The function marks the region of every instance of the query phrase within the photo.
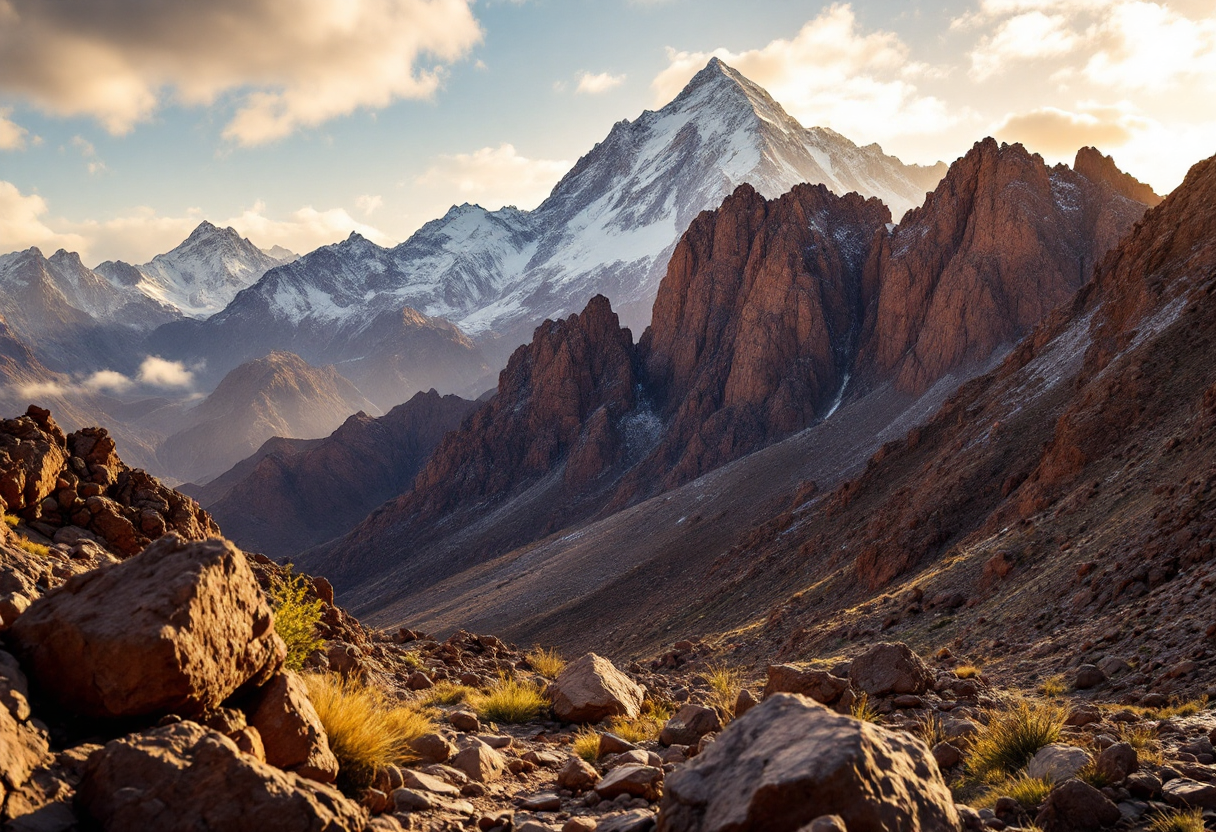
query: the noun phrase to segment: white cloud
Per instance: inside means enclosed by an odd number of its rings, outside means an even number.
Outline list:
[[[8,118],[12,109],[0,108],[0,150],[20,150],[26,147],[28,131]]]
[[[186,368],[182,362],[166,360],[157,356],[150,355],[142,362],[136,379],[141,383],[163,388],[190,387],[193,383],[193,372]]]
[[[971,54],[972,74],[979,80],[983,80],[1005,69],[1015,62],[1040,60],[1060,57],[1074,51],[1082,41],[1082,37],[1069,29],[1067,19],[1061,15],[1047,15],[1039,11],[1032,11],[1008,19],[1002,22],[991,36],[985,37]]]
[[[85,244],[85,238],[78,234],[53,230],[46,222],[48,208],[44,199],[36,194],[25,195],[12,183],[0,180],[0,253],[36,246],[51,251],[63,248],[78,250]]]
[[[123,392],[131,388],[135,384],[132,380],[123,374],[113,370],[102,370],[94,373],[82,382],[82,386],[87,390],[94,392],[106,391],[115,392]]]
[[[63,248],[80,253],[85,262],[92,265],[105,260],[122,260],[139,264],[176,246],[189,235],[202,219],[208,218],[221,227],[231,226],[262,248],[278,245],[302,253],[342,240],[354,231],[381,245],[393,244],[396,240],[375,227],[356,220],[343,208],[319,210],[306,205],[282,217],[271,215],[261,201],[233,216],[225,218],[207,217],[200,209],[191,209],[178,216],[162,215],[147,207],[138,208],[125,215],[105,220],[74,221],[50,216],[46,201],[38,194],[24,195],[11,183],[0,181],[0,253],[37,246],[48,252]]]
[[[519,155],[511,144],[503,144],[496,148],[485,147],[471,153],[441,155],[417,180],[418,184],[455,191],[457,198],[494,209],[509,203],[524,208],[532,208],[545,198],[559,179],[571,167],[569,162],[557,160],[535,160]]]
[[[379,195],[370,195],[364,194],[356,198],[356,206],[362,211],[365,216],[370,216],[383,205],[383,198]]]
[[[99,158],[94,145],[81,136],[77,135],[72,138],[71,143],[80,153],[82,157],[86,162],[87,169],[90,175],[93,175],[105,171],[107,168],[106,164]]]
[[[579,94],[600,94],[620,86],[626,79],[626,75],[612,75],[606,72],[595,74],[583,72],[578,75],[578,82],[575,92]]]
[[[1083,69],[1085,77],[1093,83],[1121,89],[1158,90],[1179,82],[1197,80],[1216,91],[1216,18],[1193,20],[1176,13],[1167,6],[1151,2],[1121,2],[1106,14],[1092,36],[1099,46]]]
[[[133,0],[97,3],[92,0],[2,0],[5,22],[0,28],[0,91],[24,98],[54,115],[96,117],[112,134],[125,134],[169,99],[188,106],[210,106],[222,98],[236,101],[236,111],[224,129],[224,136],[241,145],[262,144],[363,108],[382,108],[399,99],[431,97],[442,82],[445,64],[461,59],[483,37],[468,0],[302,0],[220,0],[149,3]]]
[[[762,48],[736,53],[721,48],[711,53],[668,50],[669,65],[651,82],[658,107],[669,101],[715,55],[763,87],[793,115],[807,125],[831,127],[857,141],[867,141],[904,134],[937,133],[954,123],[954,117],[939,98],[922,94],[909,79],[926,73],[928,67],[910,60],[908,48],[894,32],[861,32],[850,5],[834,5],[806,24],[792,40],[776,39]]]

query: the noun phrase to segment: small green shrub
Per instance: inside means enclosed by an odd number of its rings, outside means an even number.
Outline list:
[[[967,762],[971,771],[981,777],[1013,775],[1020,771],[1040,749],[1058,740],[1067,715],[1067,708],[1059,704],[1022,700],[1006,711],[989,711],[989,721],[973,739]]]
[[[488,691],[475,693],[468,700],[480,719],[492,722],[515,723],[524,723],[536,720],[548,704],[541,687],[508,678],[502,676]]]
[[[412,747],[413,740],[436,730],[434,723],[414,706],[391,704],[381,692],[358,681],[333,674],[308,674],[304,676],[312,703],[326,731],[330,747],[339,763],[339,784],[348,789],[369,787],[374,781],[377,771],[390,764],[403,766],[417,759]]]
[[[322,646],[323,640],[316,635],[322,612],[322,602],[317,598],[309,598],[310,581],[306,576],[290,573],[290,567],[285,575],[272,575],[269,595],[275,618],[275,630],[287,646],[286,667],[295,670],[302,670],[307,657]]]
[[[541,676],[550,679],[555,679],[566,666],[566,661],[555,648],[547,650],[538,646],[525,654],[525,658],[533,669]]]

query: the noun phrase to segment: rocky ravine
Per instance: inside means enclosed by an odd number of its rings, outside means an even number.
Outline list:
[[[378,830],[488,830],[528,832],[692,832],[696,830],[961,830],[1039,828],[1048,832],[1109,827],[1143,829],[1160,814],[1212,806],[1215,719],[1192,708],[1162,709],[1165,697],[1136,711],[1105,706],[1106,676],[1127,672],[1113,663],[1079,668],[1063,706],[1050,719],[1056,742],[1023,750],[1025,770],[1042,784],[1032,795],[1011,779],[989,778],[977,793],[976,779],[986,738],[1020,708],[1014,691],[1000,689],[944,648],[929,663],[902,644],[875,644],[830,665],[728,667],[722,650],[698,640],[678,642],[650,662],[622,668],[592,653],[562,667],[552,654],[521,652],[493,637],[460,632],[441,642],[411,631],[371,632],[333,605],[328,581],[305,578],[306,597],[317,605],[320,646],[306,658],[304,676],[283,667],[286,649],[264,591],[287,576],[262,555],[246,555],[222,539],[165,533],[137,554],[120,553],[108,537],[37,549],[30,519],[0,526],[0,577],[19,589],[0,598],[0,774],[6,830]],[[104,481],[110,468],[79,450],[80,437],[62,437],[47,413],[35,410],[4,424],[7,454],[0,461],[6,506],[32,516],[67,501],[55,473],[62,459]],[[407,754],[354,780],[344,728],[310,691],[325,679],[372,691],[432,722],[414,735]],[[493,696],[509,689],[533,692],[529,708],[491,708]],[[182,534],[202,536],[214,529],[196,507]]]

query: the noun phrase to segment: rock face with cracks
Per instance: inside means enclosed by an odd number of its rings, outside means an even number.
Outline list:
[[[182,722],[110,742],[87,759],[76,802],[106,832],[125,830],[157,830],[161,832],[194,832],[201,829],[234,832],[361,832],[367,824],[367,812],[337,791],[260,762],[241,752],[229,738],[190,722]]]
[[[34,602],[9,632],[24,667],[39,686],[70,712],[93,717],[121,717],[173,712],[187,716],[213,709],[242,687],[262,685],[281,667],[286,647],[274,631],[272,613],[243,554],[221,538],[191,543],[169,534],[127,561],[70,578],[64,585]]]
[[[961,824],[951,796],[927,747],[911,736],[837,714],[797,694],[775,694],[731,724],[708,749],[667,778],[657,832],[794,832],[824,814],[838,814],[851,832],[876,832],[897,829],[907,832],[957,832]]]

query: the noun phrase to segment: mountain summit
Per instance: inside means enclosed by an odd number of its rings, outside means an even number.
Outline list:
[[[156,256],[148,263],[136,267],[119,261],[106,261],[95,270],[115,283],[133,286],[149,298],[177,309],[185,317],[202,318],[220,311],[244,288],[252,284],[271,268],[296,259],[296,255],[278,247],[272,254],[259,248],[231,227],[220,228],[204,219],[185,240],[171,251]]]
[[[476,205],[455,206],[392,250],[355,237],[269,272],[210,322],[173,327],[156,341],[156,349],[225,370],[264,353],[270,332],[276,341],[269,347],[292,350],[312,361],[334,360],[316,350],[338,353],[337,343],[350,339],[379,317],[409,307],[430,317],[448,319],[486,351],[491,364],[502,366],[513,348],[528,341],[537,323],[579,311],[597,293],[611,297],[624,322],[640,330],[648,324],[655,293],[680,235],[701,211],[714,209],[741,184],[750,184],[762,195],[773,199],[801,182],[822,183],[839,194],[854,191],[884,200],[897,216],[923,199],[945,173],[945,166],[908,166],[873,145],[862,148],[828,129],[802,127],[760,87],[715,58],[667,106],[615,124],[607,136],[578,161],[537,209],[527,212],[510,206],[493,212]],[[249,343],[249,353],[232,354],[232,346]]]

